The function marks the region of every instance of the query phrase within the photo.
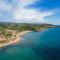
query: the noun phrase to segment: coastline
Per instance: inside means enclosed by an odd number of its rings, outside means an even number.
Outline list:
[[[0,44],[0,48],[4,47],[9,45],[19,43],[17,42],[21,41],[22,36],[25,34],[29,32],[32,32],[30,31],[25,31],[21,32],[17,34],[15,39],[14,40],[10,40],[9,42],[4,44]]]

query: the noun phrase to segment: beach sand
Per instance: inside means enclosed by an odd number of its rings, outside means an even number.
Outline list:
[[[32,31],[22,31],[24,32],[20,32],[20,33],[16,35],[16,39],[12,40],[8,41],[10,42],[4,44],[0,44],[0,47],[4,47],[12,44],[15,44],[21,41],[22,36],[26,33],[30,32]]]

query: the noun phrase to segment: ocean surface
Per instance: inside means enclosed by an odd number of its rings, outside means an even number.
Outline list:
[[[49,28],[49,29],[39,32],[30,32],[24,35],[22,38],[21,42],[17,43],[18,44],[8,46],[1,48],[0,49],[0,60],[60,60],[60,28]]]

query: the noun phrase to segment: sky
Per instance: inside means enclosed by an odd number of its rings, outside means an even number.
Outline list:
[[[10,22],[23,23],[46,23],[60,25],[60,0],[0,0],[0,22]]]

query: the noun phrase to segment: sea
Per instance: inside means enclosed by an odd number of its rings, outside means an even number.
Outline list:
[[[15,44],[1,48],[0,49],[0,60],[60,60],[60,28],[51,28],[38,32],[32,32],[34,31],[25,34],[23,35],[21,41],[20,41],[16,44]]]

